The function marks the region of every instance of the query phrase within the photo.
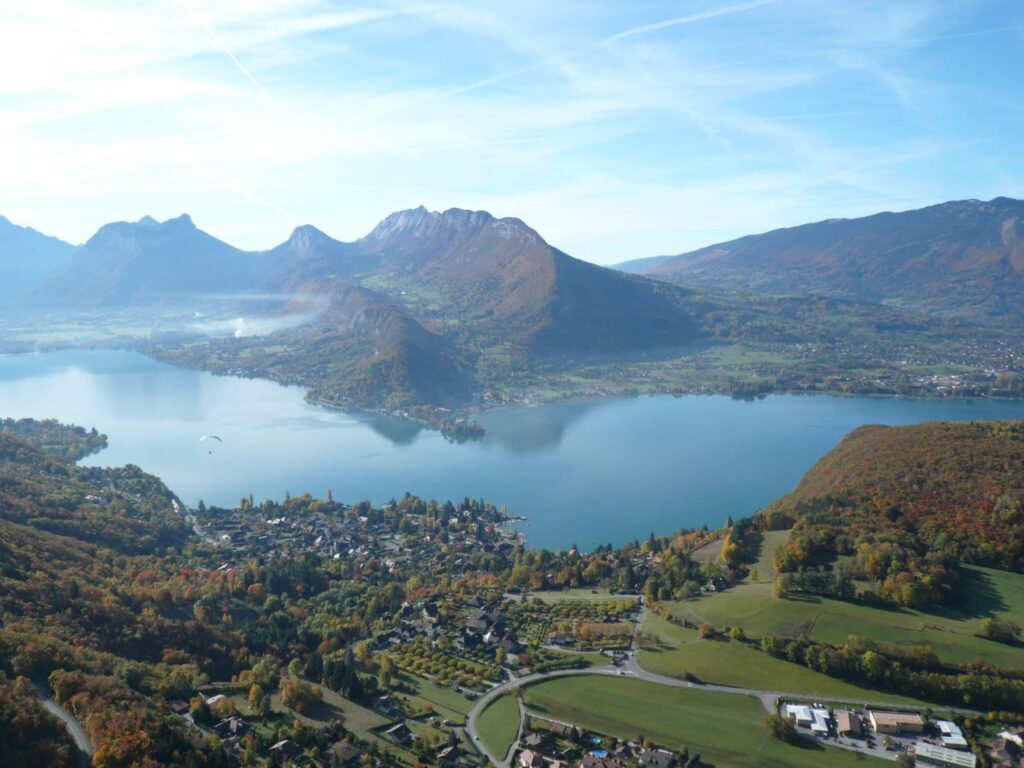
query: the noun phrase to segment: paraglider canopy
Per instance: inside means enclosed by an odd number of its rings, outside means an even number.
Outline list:
[[[210,434],[212,435],[203,435],[199,440],[200,444],[210,441],[216,441],[218,444],[223,442],[219,436]],[[212,450],[210,450],[208,454],[212,455]]]

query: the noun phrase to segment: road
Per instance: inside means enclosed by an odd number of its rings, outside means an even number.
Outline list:
[[[487,706],[502,695],[518,688],[549,679],[583,675],[602,675],[640,680],[660,685],[758,698],[767,713],[776,713],[778,700],[792,700],[805,701],[816,697],[812,695],[780,691],[770,691],[680,680],[646,671],[639,666],[636,659],[637,638],[644,618],[645,607],[641,605],[640,615],[634,632],[632,646],[621,667],[603,667],[562,670],[530,674],[523,677],[510,679],[494,687],[477,700],[467,716],[465,729],[472,742],[489,761],[500,768],[510,768],[509,759],[515,754],[518,741],[522,734],[525,715],[520,703],[521,721],[518,737],[506,754],[499,757],[491,754],[480,738],[478,728],[478,718]],[[844,704],[865,708],[886,708],[896,706],[893,702],[875,701],[828,696],[818,698],[831,703]],[[953,708],[941,708],[958,714],[973,715],[981,714],[973,710]],[[915,709],[904,705],[900,705],[900,709]]]
[[[567,597],[559,597],[559,592],[542,592],[526,592],[526,599],[528,600],[534,597],[539,597],[548,602],[556,602],[590,600],[611,601],[623,599],[642,599],[642,595],[638,594],[601,592],[595,593],[575,593]],[[523,593],[512,593],[506,592],[502,597],[517,602],[523,598]]]
[[[496,756],[489,751],[479,737],[478,718],[488,705],[504,694],[523,686],[549,679],[589,674],[597,674],[615,676],[619,675],[619,670],[613,668],[599,667],[594,668],[563,670],[532,674],[519,678],[510,679],[492,688],[477,700],[467,716],[465,729],[472,742],[489,761],[500,768],[508,768],[509,763],[505,758],[514,753],[518,738],[506,755]],[[519,734],[522,735],[522,721]]]
[[[80,724],[70,712],[55,702],[52,698],[41,696],[40,701],[49,712],[61,720],[72,737],[79,751],[79,761],[81,768],[88,768],[92,763],[91,759],[94,749],[90,739]]]

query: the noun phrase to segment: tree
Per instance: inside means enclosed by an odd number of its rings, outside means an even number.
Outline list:
[[[292,677],[284,681],[281,686],[281,697],[284,704],[300,714],[321,703],[322,699],[322,693],[321,689],[297,678]]]
[[[262,717],[266,716],[269,712],[270,708],[270,697],[258,683],[254,683],[250,688],[248,695],[248,704],[251,712],[256,715]]]
[[[254,683],[250,688],[248,694],[248,703],[250,710],[255,712],[263,695],[263,690],[258,683]]]
[[[776,580],[773,587],[773,592],[776,598],[784,599],[788,597],[789,593],[788,585],[784,576],[780,575]]]
[[[194,722],[199,725],[209,725],[215,722],[214,716],[204,698],[200,695],[193,698],[190,704],[190,713]]]
[[[394,674],[394,663],[389,654],[383,653],[378,658],[379,667],[378,670],[378,680],[381,686],[385,688],[389,687]]]
[[[766,716],[765,721],[765,727],[774,737],[786,743],[792,744],[798,740],[799,736],[794,724],[789,718],[782,717],[777,714],[771,714]]]
[[[980,636],[994,641],[1011,645],[1017,645],[1020,641],[1021,631],[1021,627],[1013,622],[1009,621],[1002,621],[990,618],[986,618],[981,620],[979,627],[979,634]]]
[[[257,605],[261,605],[264,603],[266,596],[265,588],[263,584],[258,582],[249,585],[246,591],[247,597],[249,601]]]

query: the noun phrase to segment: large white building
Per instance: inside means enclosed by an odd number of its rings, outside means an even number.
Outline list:
[[[916,765],[920,768],[976,768],[976,756],[970,753],[938,746],[919,740],[916,745]]]

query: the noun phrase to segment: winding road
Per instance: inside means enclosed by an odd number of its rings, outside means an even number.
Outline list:
[[[491,763],[499,768],[508,768],[522,736],[526,713],[523,704],[519,703],[521,719],[518,735],[506,754],[499,757],[490,752],[480,737],[478,727],[479,715],[493,702],[502,695],[519,688],[553,678],[586,675],[601,675],[639,680],[660,685],[758,698],[767,713],[776,713],[778,700],[792,700],[803,701],[816,698],[815,694],[770,691],[680,680],[646,671],[639,666],[636,659],[636,642],[644,617],[645,609],[642,604],[631,647],[622,666],[559,670],[548,672],[540,672],[508,680],[491,689],[477,700],[467,716],[465,730],[474,745]],[[898,705],[891,701],[875,701],[829,696],[816,697],[831,703],[851,705],[864,708],[873,707],[877,708],[898,706],[902,709],[915,709],[904,705]],[[974,710],[953,708],[943,708],[943,710],[969,715],[981,714]]]
[[[87,734],[75,717],[67,710],[40,690],[40,701],[46,710],[61,720],[77,746],[79,753],[79,765],[83,768],[87,768],[92,765],[91,756],[94,751],[93,745]]]

